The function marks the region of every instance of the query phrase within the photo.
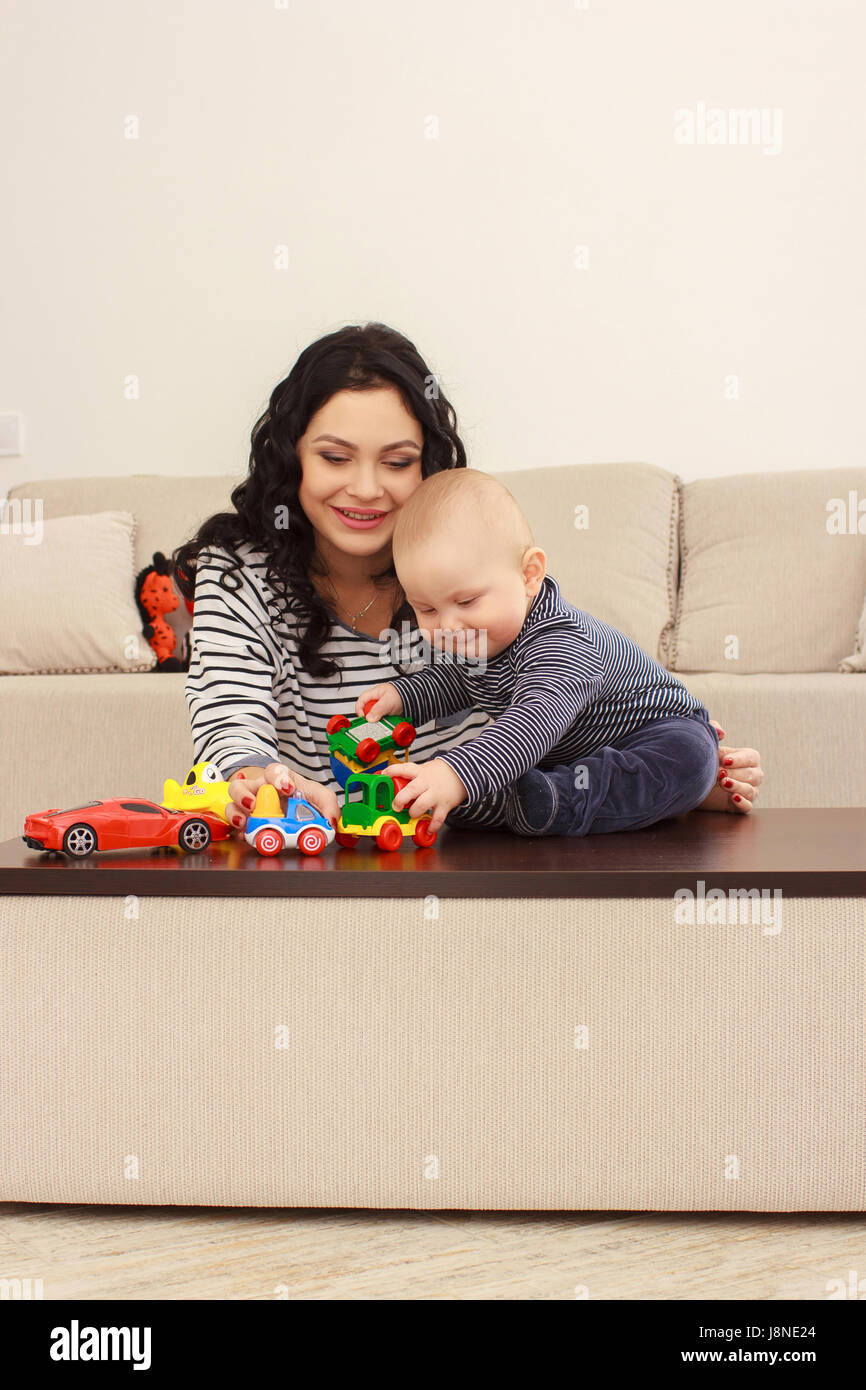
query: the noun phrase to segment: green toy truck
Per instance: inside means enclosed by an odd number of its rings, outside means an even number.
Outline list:
[[[375,773],[356,773],[349,776],[345,785],[343,810],[337,825],[336,842],[343,846],[354,846],[360,837],[374,837],[378,848],[384,851],[392,851],[400,848],[405,837],[411,837],[416,846],[427,848],[435,843],[437,832],[431,832],[429,812],[417,818],[411,817],[406,809],[393,809],[393,797],[411,779]]]

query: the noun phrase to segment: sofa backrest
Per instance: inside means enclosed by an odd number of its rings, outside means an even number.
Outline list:
[[[565,598],[626,632],[653,656],[682,671],[773,672],[838,669],[839,662],[853,652],[866,589],[866,469],[811,470],[799,472],[752,474],[681,484],[674,474],[647,464],[615,463],[494,472],[519,502]],[[149,563],[155,549],[167,553],[192,535],[202,520],[231,506],[230,493],[244,475],[177,478],[157,475],[60,479],[22,484],[10,490],[9,499],[41,498],[45,518],[113,510],[131,512],[136,519],[135,554],[137,571]],[[182,632],[185,612],[182,607],[172,624]]]
[[[535,540],[546,552],[549,572],[558,580],[564,598],[628,633],[653,656],[658,656],[663,637],[672,626],[677,576],[677,479],[667,471],[645,464],[609,464],[539,468],[494,474],[512,492],[527,516]],[[200,522],[219,510],[230,509],[230,493],[243,476],[172,477],[157,474],[36,481],[10,489],[9,499],[42,498],[44,518],[108,511],[129,511],[137,520],[134,540],[136,572],[148,565],[156,549],[168,553],[192,535]],[[170,619],[178,634],[185,629],[183,610]]]

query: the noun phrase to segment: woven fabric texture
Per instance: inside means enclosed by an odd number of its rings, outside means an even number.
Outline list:
[[[0,901],[3,1000],[0,1028],[0,1201],[473,1209],[866,1210],[866,1101],[860,1065],[866,956],[866,904],[857,900],[809,899],[767,903],[764,921],[683,925],[673,900],[279,899],[4,897]]]

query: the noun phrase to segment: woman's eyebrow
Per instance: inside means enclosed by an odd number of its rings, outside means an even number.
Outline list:
[[[357,446],[336,436],[329,434],[324,434],[315,438],[312,442],[314,443],[323,440],[332,442],[341,445],[347,449],[354,450]],[[386,452],[398,447],[408,446],[420,450],[420,446],[416,441],[409,439],[404,439],[387,445],[382,448],[381,452]]]

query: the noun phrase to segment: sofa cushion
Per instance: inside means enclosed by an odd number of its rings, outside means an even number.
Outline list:
[[[166,554],[192,536],[200,523],[215,512],[230,509],[230,493],[242,478],[230,476],[182,477],[138,474],[127,476],[85,477],[36,481],[19,485],[9,490],[8,499],[41,499],[43,517],[50,518],[114,511],[130,512],[137,522],[134,540],[135,574],[151,563],[154,552],[161,551]]]
[[[79,515],[112,510],[131,512],[136,522],[134,541],[136,574],[152,562],[153,554],[159,550],[170,557],[172,550],[192,536],[201,522],[218,511],[231,510],[230,494],[241,478],[227,475],[182,477],[137,474],[125,476],[86,477],[35,481],[19,485],[9,491],[8,499],[40,499],[44,518]],[[176,637],[176,657],[183,653],[183,639],[193,623],[183,601],[166,618]]]
[[[866,681],[835,672],[739,675],[728,672],[683,673],[682,684],[706,706],[710,716],[723,726],[726,746],[759,749],[765,776],[756,804],[756,811],[780,807],[850,807],[866,805],[866,758],[862,754],[866,714]]]
[[[53,805],[72,806],[93,799],[134,793],[160,802],[164,777],[183,778],[194,760],[183,673],[149,674],[10,676],[0,680],[0,760],[6,775],[0,807],[0,841],[20,834],[25,814]],[[756,809],[784,806],[850,806],[866,804],[866,763],[850,751],[862,747],[862,731],[866,724],[866,680],[834,673],[742,677],[721,673],[683,675],[683,682],[725,728],[727,746],[743,745],[760,749],[766,774]],[[20,749],[47,750],[57,744],[58,729],[62,729],[63,757],[21,758]],[[708,818],[707,829],[715,834],[714,817]]]
[[[740,475],[692,482],[681,486],[680,513],[681,574],[677,615],[669,656],[670,668],[679,671],[727,671],[735,674],[836,671],[851,652],[866,589],[866,533],[859,530],[858,498],[866,498],[866,469],[849,468]]]
[[[89,516],[62,517],[40,521],[41,532],[12,531],[0,537],[0,674],[27,674],[150,671],[157,659],[142,631],[142,620],[134,599],[133,541],[134,519],[129,513],[108,511]]]
[[[626,633],[655,659],[663,659],[665,642],[672,625],[677,565],[677,478],[665,470],[643,463],[613,463],[539,468],[492,474],[509,489],[527,516],[536,544],[546,552],[549,569],[567,600]]]

